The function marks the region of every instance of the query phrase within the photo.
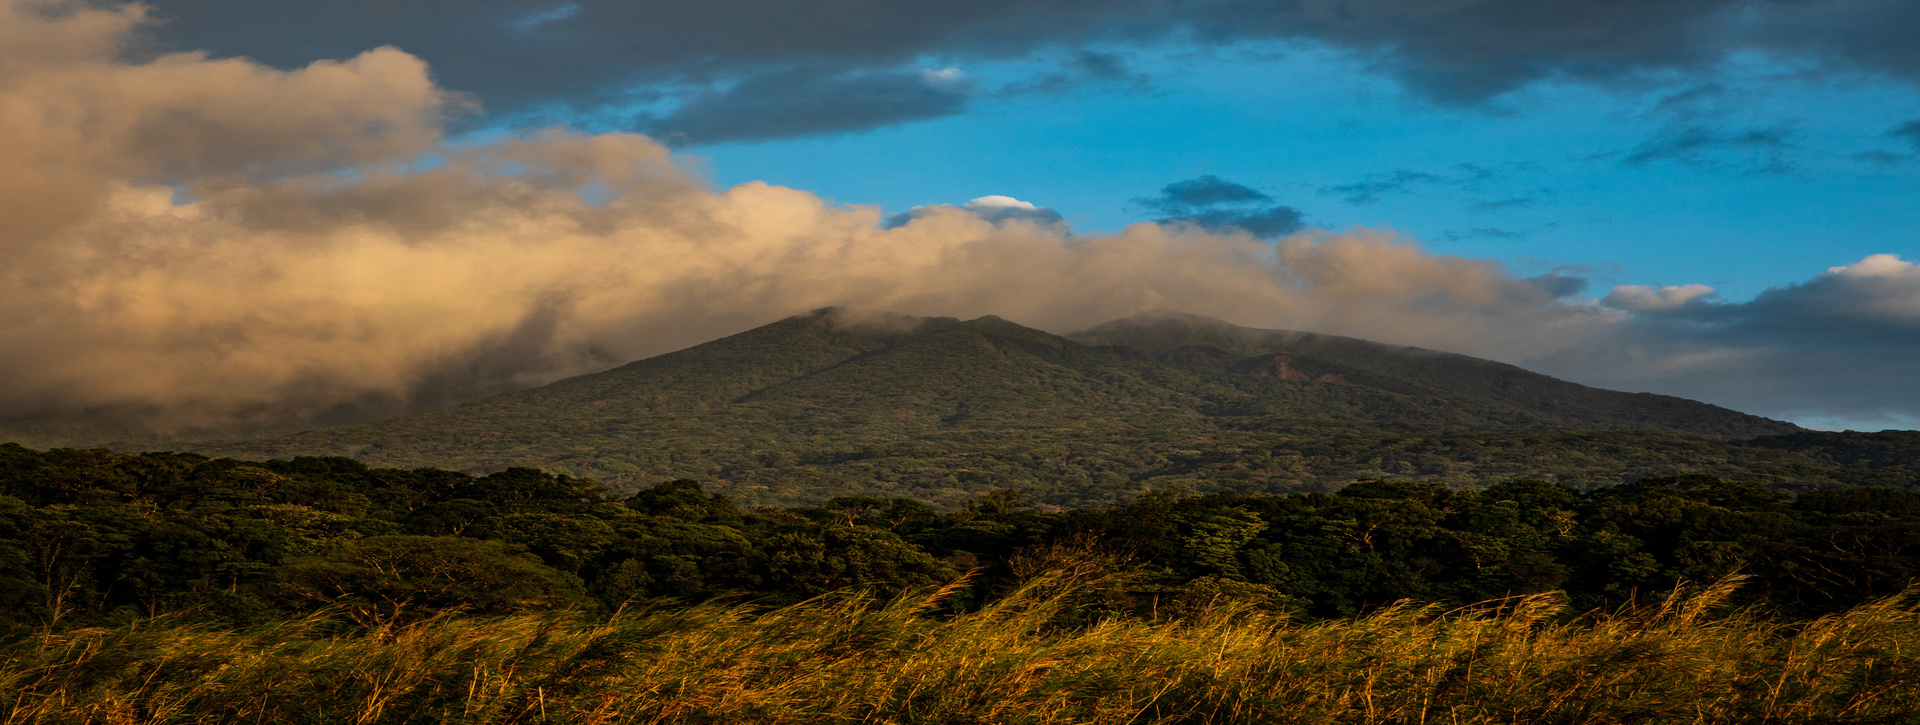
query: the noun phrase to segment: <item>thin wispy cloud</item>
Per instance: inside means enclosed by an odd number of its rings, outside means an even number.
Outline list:
[[[1476,227],[1463,230],[1451,230],[1441,233],[1440,238],[1447,241],[1457,241],[1475,239],[1499,239],[1506,240],[1521,239],[1528,236],[1528,232],[1492,227]]]
[[[1377,203],[1390,196],[1412,194],[1428,188],[1475,193],[1521,174],[1536,173],[1540,169],[1530,164],[1505,164],[1497,168],[1469,162],[1452,165],[1445,174],[1406,168],[1397,169],[1391,172],[1367,174],[1363,179],[1349,183],[1325,186],[1318,190],[1319,194],[1340,196],[1345,203],[1358,206]],[[1543,189],[1522,196],[1487,202],[1476,202],[1471,208],[1476,211],[1491,211],[1535,206],[1539,197],[1552,193]]]
[[[1892,138],[1903,140],[1912,148],[1915,153],[1920,153],[1920,118],[1905,123],[1888,131],[1886,135]]]
[[[1496,212],[1500,211],[1533,208],[1540,205],[1539,199],[1534,196],[1520,196],[1476,203],[1470,208],[1476,212]]]
[[[1344,202],[1353,205],[1363,205],[1377,203],[1384,195],[1410,193],[1415,186],[1445,184],[1449,179],[1440,175],[1406,169],[1401,169],[1385,174],[1373,174],[1360,181],[1320,188],[1320,193],[1342,196]]]
[[[1794,140],[1797,131],[1789,127],[1757,128],[1730,130],[1694,125],[1670,127],[1645,140],[1621,157],[1621,163],[1630,166],[1641,166],[1658,162],[1672,162],[1707,169],[1733,169],[1752,174],[1790,174],[1796,169],[1792,157],[1798,146]]]

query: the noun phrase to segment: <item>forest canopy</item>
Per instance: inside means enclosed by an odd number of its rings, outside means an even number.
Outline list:
[[[1005,488],[945,511],[905,498],[839,497],[819,506],[743,507],[686,479],[619,496],[586,479],[516,468],[480,477],[438,469],[382,469],[339,457],[250,462],[188,454],[59,449],[45,452],[0,445],[0,601],[12,628],[60,628],[121,622],[171,612],[234,626],[323,612],[366,627],[403,623],[447,612],[494,614],[563,610],[606,612],[663,598],[688,603],[718,598],[774,605],[850,589],[888,595],[946,584],[970,572],[969,589],[949,604],[963,610],[999,596],[1043,569],[1100,568],[1113,584],[1077,605],[1082,616],[1155,615],[1222,598],[1314,618],[1351,616],[1403,600],[1459,605],[1512,595],[1564,590],[1577,610],[1613,607],[1677,584],[1746,576],[1741,599],[1796,618],[1836,611],[1903,589],[1920,570],[1920,493],[1884,487],[1833,487],[1789,495],[1758,484],[1701,475],[1660,477],[1586,491],[1549,481],[1517,479],[1470,491],[1433,482],[1364,480],[1332,492],[1279,496],[1155,491],[1123,505],[1043,511],[1018,491]]]

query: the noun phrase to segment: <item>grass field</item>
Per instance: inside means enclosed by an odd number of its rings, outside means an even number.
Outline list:
[[[770,610],[740,604],[629,610],[601,622],[569,617],[445,618],[398,629],[342,633],[318,617],[239,633],[167,620],[22,638],[7,645],[0,672],[8,723],[1058,723],[1902,723],[1920,720],[1920,610],[1913,592],[1809,623],[1783,623],[1720,606],[1736,583],[1681,590],[1654,603],[1605,614],[1571,616],[1552,594],[1511,599],[1454,611],[1400,605],[1359,619],[1302,624],[1228,604],[1162,622],[1122,618],[1063,624],[1091,583],[1045,576],[982,610],[955,616],[930,616],[946,592],[881,602],[850,595]]]

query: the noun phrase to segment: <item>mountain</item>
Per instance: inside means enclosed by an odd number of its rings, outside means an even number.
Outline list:
[[[1819,461],[1796,459],[1801,449],[1740,446],[1722,439],[1799,432],[1795,426],[1678,398],[1597,390],[1475,358],[1322,335],[1242,328],[1204,318],[1168,314],[1130,318],[1064,338],[990,316],[973,320],[863,315],[829,309],[801,315],[716,341],[597,373],[412,416],[260,440],[204,446],[202,452],[243,457],[346,454],[383,467],[437,466],[480,472],[521,465],[586,476],[623,490],[686,476],[751,504],[817,503],[842,494],[900,496],[950,504],[995,488],[1016,487],[1052,504],[1079,505],[1122,500],[1153,489],[1230,487],[1250,492],[1318,489],[1363,477],[1423,477],[1472,486],[1521,475],[1595,485],[1679,471],[1739,476],[1758,471],[1786,484],[1816,485],[1837,480]]]
[[[1084,344],[1125,346],[1174,364],[1205,366],[1244,374],[1269,375],[1298,380],[1331,380],[1409,395],[1457,396],[1504,406],[1552,419],[1558,427],[1599,430],[1670,430],[1724,438],[1742,438],[1798,432],[1797,426],[1682,398],[1648,393],[1625,393],[1570,383],[1510,365],[1458,354],[1315,333],[1245,328],[1210,318],[1171,312],[1156,312],[1113,321],[1068,337]]]

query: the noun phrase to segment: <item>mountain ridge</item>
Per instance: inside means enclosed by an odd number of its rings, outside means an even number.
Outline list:
[[[1140,314],[1067,335],[1071,339],[1088,344],[1125,345],[1164,360],[1196,346],[1195,339],[1226,345],[1215,350],[1242,357],[1230,364],[1243,366],[1264,356],[1289,360],[1295,355],[1313,360],[1342,381],[1355,376],[1376,387],[1410,394],[1425,390],[1493,399],[1535,412],[1569,414],[1597,424],[1624,414],[1649,427],[1726,438],[1747,438],[1800,431],[1798,426],[1675,396],[1607,390],[1556,379],[1514,365],[1448,352],[1319,333],[1242,327],[1211,318],[1175,312],[1160,311]],[[1720,419],[1709,425],[1682,425],[1675,419],[1690,414],[1695,418],[1713,414]],[[1595,410],[1618,411],[1638,407],[1645,412],[1597,416]],[[1173,347],[1168,338],[1181,342]]]
[[[1077,505],[1123,500],[1148,490],[1226,485],[1254,492],[1317,489],[1358,477],[1429,476],[1476,486],[1526,460],[1520,444],[1470,442],[1551,434],[1568,446],[1587,433],[1610,432],[1659,455],[1544,465],[1532,475],[1600,485],[1630,478],[1629,459],[1670,467],[1709,457],[1723,474],[1745,470],[1734,458],[1794,456],[1792,452],[1730,454],[1718,439],[1799,433],[1799,427],[1695,402],[1587,388],[1490,361],[1333,336],[1242,328],[1208,318],[1177,318],[1198,331],[1180,332],[1160,317],[1118,321],[1063,337],[1000,319],[919,318],[827,308],[777,321],[739,334],[595,373],[411,416],[261,439],[200,446],[201,453],[257,458],[345,454],[382,467],[436,466],[484,473],[518,465],[595,478],[621,491],[677,478],[695,478],[746,502],[794,503],[850,494],[903,496],[950,503],[994,488],[1021,487],[1048,501]],[[1533,404],[1556,390],[1590,397],[1612,412],[1592,414]],[[1452,374],[1479,376],[1451,389],[1428,382]],[[1492,458],[1436,463],[1455,454]]]

